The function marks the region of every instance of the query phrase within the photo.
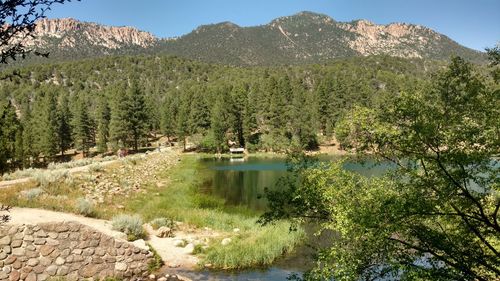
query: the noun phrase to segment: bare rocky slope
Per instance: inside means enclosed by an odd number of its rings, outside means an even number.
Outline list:
[[[483,62],[485,57],[483,53],[462,46],[453,40],[426,27],[412,24],[398,23],[379,25],[366,20],[360,20],[349,22],[338,22],[328,16],[309,12],[302,12],[295,15],[278,18],[265,25],[250,27],[242,27],[229,22],[201,26],[190,33],[177,38],[162,39],[131,27],[111,27],[69,19],[45,19],[39,22],[36,31],[36,38],[27,43],[43,51],[49,51],[54,59],[74,59],[116,54],[153,54],[162,53],[217,63],[240,65],[262,65],[319,63],[332,59],[343,57],[377,55],[387,55],[408,58],[419,58],[441,60],[449,59],[454,54],[476,62]]]

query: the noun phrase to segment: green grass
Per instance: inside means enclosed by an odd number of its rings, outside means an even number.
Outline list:
[[[284,254],[292,251],[295,246],[300,243],[304,235],[302,231],[288,233],[288,222],[280,222],[273,226],[267,226],[263,227],[256,223],[260,214],[243,206],[229,207],[225,205],[224,199],[198,193],[199,186],[207,176],[199,167],[199,159],[208,156],[205,154],[185,154],[179,163],[159,174],[158,179],[149,183],[145,183],[143,187],[147,192],[143,194],[135,194],[129,197],[121,195],[107,197],[105,203],[96,205],[93,214],[96,218],[109,219],[122,214],[137,214],[145,221],[150,221],[157,218],[168,218],[201,228],[208,227],[220,233],[223,238],[231,238],[233,242],[223,247],[219,241],[212,241],[207,249],[196,249],[198,254],[202,259],[202,264],[210,263],[214,269],[237,269],[268,265]],[[68,178],[58,177],[43,188],[44,192],[37,198],[30,200],[22,196],[22,192],[37,187],[37,182],[33,181],[3,190],[0,194],[0,203],[20,207],[32,207],[67,212],[77,212],[75,206],[80,198],[85,197],[83,191],[78,184],[81,180],[68,181]],[[120,163],[109,165],[100,172],[104,173],[114,173],[114,167]],[[130,158],[135,162],[130,164],[139,164],[143,159]],[[156,185],[157,181],[165,184],[161,188]],[[232,231],[236,228],[241,229],[237,234]],[[124,205],[121,209],[116,208],[117,204]]]
[[[284,254],[293,251],[294,247],[300,243],[304,237],[303,231],[289,232],[289,224],[285,222],[279,222],[275,225],[261,226],[256,222],[260,214],[243,207],[225,207],[223,199],[197,193],[197,188],[206,175],[202,174],[198,168],[198,159],[203,156],[185,155],[180,163],[167,173],[171,183],[155,197],[147,196],[140,197],[126,206],[132,211],[141,215],[147,220],[159,217],[167,217],[200,227],[209,227],[217,231],[224,233],[225,237],[230,237],[233,241],[228,245],[222,246],[220,241],[214,241],[207,250],[202,251],[202,264],[211,263],[213,268],[224,269],[237,269],[269,265]],[[232,232],[235,227],[241,229],[237,234]]]

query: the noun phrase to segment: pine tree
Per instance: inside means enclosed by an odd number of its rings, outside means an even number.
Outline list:
[[[138,149],[139,142],[146,134],[146,130],[148,121],[148,117],[146,112],[146,108],[144,96],[143,92],[139,88],[136,81],[134,81],[129,89],[128,93],[129,99],[128,115],[129,121],[129,126],[128,130],[132,138],[132,142],[134,150],[137,151]]]
[[[113,88],[111,92],[111,96],[113,97],[111,111],[109,128],[110,134],[110,139],[115,146],[124,145],[128,143],[129,137],[129,133],[128,128],[130,127],[129,123],[129,96],[124,93],[124,89],[122,86]]]
[[[40,93],[40,97],[35,102],[34,112],[33,116],[37,116],[39,118],[32,118],[32,124],[36,132],[34,135],[35,139],[34,142],[35,150],[40,152],[42,154],[44,161],[51,160],[58,150],[57,121],[57,103],[55,94],[50,90]]]
[[[189,117],[188,119],[189,113],[189,104],[185,101],[181,101],[181,103],[179,106],[179,111],[177,116],[176,125],[176,133],[179,139],[183,144],[183,148],[184,152],[186,150],[187,142],[187,137],[189,133],[189,123],[188,125]]]
[[[323,135],[331,135],[333,126],[333,116],[332,111],[334,110],[333,101],[333,80],[329,77],[325,77],[319,84],[316,91],[317,106],[318,114],[318,122],[320,125],[320,130]]]
[[[226,134],[228,127],[227,118],[227,109],[224,101],[225,99],[223,95],[218,95],[215,104],[212,111],[211,122],[211,127],[213,132],[217,153],[221,153],[224,148],[225,148],[226,144]]]
[[[0,108],[0,173],[2,173],[7,169],[8,163],[12,166],[17,162],[16,153],[16,138],[21,131],[21,126],[16,114],[15,109],[10,101],[2,108]]]
[[[71,137],[72,132],[71,123],[71,113],[69,107],[69,103],[67,95],[62,95],[58,106],[57,115],[57,133],[59,142],[58,143],[58,148],[63,156],[65,151],[70,147],[72,140],[72,135]]]
[[[88,107],[86,103],[81,99],[79,99],[76,108],[74,119],[74,133],[75,147],[83,152],[83,156],[85,157],[88,155],[90,147],[92,146],[92,123],[89,116],[88,111]]]
[[[200,87],[193,87],[191,90],[192,102],[190,106],[189,122],[190,132],[191,134],[202,133],[209,129],[210,125],[210,111],[208,107],[207,103],[205,99],[205,95],[201,94],[205,91]]]
[[[170,96],[167,96],[163,104],[161,112],[161,129],[163,134],[167,137],[167,140],[170,144],[170,139],[174,134],[175,136],[176,128],[175,120],[177,109],[173,100]]]
[[[109,138],[109,128],[111,115],[109,107],[106,99],[103,97],[99,99],[99,103],[97,109],[97,148],[99,152],[107,152],[107,145]]]

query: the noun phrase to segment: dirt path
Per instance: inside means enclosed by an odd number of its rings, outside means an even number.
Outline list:
[[[54,222],[75,221],[87,226],[91,227],[101,232],[118,239],[124,239],[126,234],[113,230],[110,221],[85,217],[77,215],[40,209],[22,208],[18,208],[14,207],[10,212],[11,220],[8,224],[33,224]],[[177,267],[189,269],[195,267],[199,261],[197,257],[191,254],[189,247],[179,247],[175,245],[180,240],[189,240],[199,238],[199,235],[180,231],[175,233],[175,238],[159,238],[151,234],[148,236],[151,237],[147,241],[158,253],[167,266],[172,267]],[[146,226],[146,230],[151,233],[153,231]]]
[[[25,177],[27,178],[23,178],[5,181],[0,181],[0,189],[5,188],[6,188],[19,184],[26,183],[32,180],[32,177]],[[66,170],[71,174],[73,173],[84,172],[88,171],[90,166],[94,164],[90,164],[83,166],[70,168],[68,169],[57,169],[51,170],[45,169],[48,171],[62,171]],[[101,166],[106,166],[120,160],[121,159],[118,159],[114,160],[106,161],[102,162],[98,162]]]

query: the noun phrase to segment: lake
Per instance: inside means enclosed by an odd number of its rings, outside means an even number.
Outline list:
[[[275,189],[278,179],[287,175],[287,166],[284,157],[250,157],[243,158],[200,158],[200,172],[206,175],[206,179],[199,188],[201,192],[224,199],[227,206],[245,206],[261,214],[266,208],[267,202],[263,195],[265,188]],[[272,267],[264,269],[255,269],[232,272],[217,272],[204,270],[196,272],[179,270],[177,273],[195,280],[230,280],[245,281],[262,280],[279,281],[284,280],[292,273],[306,270],[310,261],[308,257],[311,252],[305,247],[300,247],[293,256],[285,257],[275,263]],[[389,168],[389,164],[377,165],[370,159],[362,163],[351,161],[344,162],[344,168],[368,177],[380,175]],[[323,156],[319,159],[326,162],[338,160],[340,157],[330,156]]]

